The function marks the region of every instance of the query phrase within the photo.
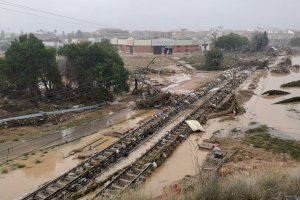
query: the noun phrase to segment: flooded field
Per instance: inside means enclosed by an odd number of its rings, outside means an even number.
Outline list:
[[[210,72],[197,72],[190,74],[182,73],[170,75],[149,75],[149,76],[152,81],[156,81],[159,84],[163,85],[162,90],[163,91],[167,91],[171,93],[178,94],[187,94],[198,88],[202,84],[212,79],[221,73],[219,72],[212,71]]]
[[[282,84],[300,79],[300,75],[299,71],[292,71],[290,74],[278,76],[269,72],[261,72],[265,74],[259,79],[258,86],[254,91],[255,95],[244,105],[246,113],[240,116],[226,120],[219,118],[209,120],[206,126],[206,131],[203,135],[195,134],[192,135],[177,148],[173,153],[146,181],[142,188],[145,193],[157,196],[161,194],[168,185],[175,183],[188,175],[195,176],[199,168],[204,161],[208,152],[197,148],[197,143],[201,143],[202,141],[211,137],[215,133],[222,135],[227,135],[235,128],[243,130],[249,128],[250,124],[254,122],[266,125],[272,128],[271,134],[286,138],[300,140],[300,103],[296,104],[274,105],[278,101],[296,96],[300,96],[300,88],[281,89]],[[275,90],[278,89],[291,93],[285,96],[265,97],[261,96],[262,93],[269,90]],[[239,89],[247,89],[253,78],[250,77]],[[300,64],[300,57],[293,57],[293,64]]]
[[[113,135],[116,133],[123,133],[138,126],[143,121],[157,113],[156,109],[147,111],[143,110],[128,112],[121,112],[120,115],[115,115],[111,118],[107,118],[107,128],[99,129],[97,133],[93,134],[63,145],[33,152],[14,160],[13,162],[0,166],[1,171],[0,176],[0,200],[8,200],[17,198],[35,189],[40,185],[55,178],[78,164],[82,161],[76,158],[84,158],[89,156],[98,151],[100,151],[119,139]],[[68,135],[68,130],[63,133]]]
[[[219,130],[220,127],[216,126],[210,126],[217,120],[210,120],[207,124],[206,128],[206,132],[204,134],[200,133],[195,133],[189,136],[186,141],[184,141],[160,167],[154,171],[149,178],[147,178],[145,183],[142,188],[142,191],[146,194],[151,194],[155,197],[160,195],[164,191],[165,187],[182,179],[186,176],[193,176],[197,174],[206,157],[209,152],[207,151],[199,150],[197,145],[203,142],[203,140],[208,139],[212,136],[215,131]]]

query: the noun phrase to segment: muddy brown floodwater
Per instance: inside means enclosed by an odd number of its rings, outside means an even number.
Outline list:
[[[203,134],[198,133],[194,133],[187,138],[179,147],[177,147],[170,157],[157,169],[153,172],[149,178],[147,178],[145,183],[142,187],[142,192],[149,195],[150,193],[154,197],[159,196],[164,190],[167,186],[178,181],[182,179],[188,175],[193,176],[197,174],[206,157],[209,152],[203,150],[199,150],[197,145],[203,142],[203,140],[210,138],[214,132],[221,128],[218,126],[210,126],[211,123],[215,122],[215,120],[210,120],[207,124],[206,128],[206,132]]]
[[[251,98],[245,105],[246,113],[239,118],[239,122],[243,126],[247,126],[251,121],[266,125],[277,130],[277,136],[280,136],[292,139],[300,140],[300,104],[284,104],[286,105],[273,104],[282,100],[297,96],[300,96],[300,88],[281,88],[282,84],[286,83],[300,79],[300,72],[291,72],[290,74],[282,75],[278,75],[268,72],[268,74],[260,79],[258,86],[255,91],[254,91],[256,95]],[[277,96],[265,98],[260,94],[269,90],[282,90],[290,93],[289,95],[281,96]],[[300,57],[293,57],[293,64],[300,64]]]
[[[273,105],[274,103],[283,99],[296,96],[300,96],[300,88],[281,89],[281,84],[300,79],[300,72],[291,72],[290,74],[282,76],[275,75],[269,72],[265,72],[265,75],[261,77],[258,83],[258,86],[255,91],[255,95],[247,102],[245,104],[246,113],[231,120],[219,120],[223,118],[212,119],[207,122],[206,131],[203,135],[195,134],[192,135],[178,147],[168,159],[157,169],[150,176],[142,187],[142,192],[147,195],[151,194],[155,197],[161,195],[166,187],[182,179],[188,175],[195,175],[207,156],[208,152],[197,148],[197,143],[201,143],[202,141],[211,137],[216,132],[221,135],[227,135],[235,128],[239,128],[242,130],[249,128],[249,123],[254,122],[260,124],[264,124],[275,129],[271,133],[277,136],[292,139],[300,140],[300,104]],[[278,96],[270,98],[265,98],[261,96],[262,93],[269,90],[275,90],[277,89],[283,90],[291,93],[290,95],[282,96]],[[247,89],[253,78],[252,76],[241,85],[240,89]],[[300,64],[300,56],[298,57],[293,57],[293,64]]]
[[[111,125],[89,136],[84,137],[78,140],[53,148],[49,148],[45,150],[37,151],[32,154],[18,158],[12,162],[0,167],[2,171],[2,174],[0,171],[0,200],[7,200],[16,199],[32,191],[45,182],[53,179],[70,169],[79,164],[80,160],[76,159],[77,156],[82,155],[88,156],[107,147],[118,139],[118,138],[110,136],[112,133],[117,132],[122,133],[128,130],[136,127],[144,120],[156,114],[156,110],[139,110],[134,113],[130,112],[124,115],[122,119],[119,117],[116,123],[110,121]],[[20,163],[25,165],[25,168],[12,170],[13,164],[17,164]],[[73,155],[71,153],[78,149],[82,149],[82,151]],[[9,170],[4,174],[2,169]],[[90,148],[85,148],[87,146]]]

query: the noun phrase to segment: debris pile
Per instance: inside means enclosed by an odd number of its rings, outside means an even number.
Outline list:
[[[171,94],[170,93],[166,93],[162,92],[154,96],[145,97],[144,99],[136,102],[136,107],[140,109],[144,108],[148,108],[159,107],[163,106],[167,104],[171,96]]]
[[[272,73],[281,74],[286,74],[290,73],[289,67],[293,66],[292,65],[292,62],[290,58],[288,57],[286,57],[282,59],[275,68],[271,70]]]
[[[283,66],[279,66],[271,70],[272,73],[279,74],[286,74],[290,73],[290,71],[287,67]]]

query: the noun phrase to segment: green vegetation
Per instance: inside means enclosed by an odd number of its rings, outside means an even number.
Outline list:
[[[36,159],[35,161],[35,165],[36,164],[42,163],[42,161],[38,159]]]
[[[13,171],[14,170],[24,168],[26,167],[26,165],[21,163],[15,163],[11,165]]]
[[[161,198],[165,199],[182,200],[224,200],[236,200],[240,199],[251,200],[281,200],[286,198],[284,197],[292,195],[299,196],[300,194],[300,174],[299,173],[290,174],[286,172],[268,170],[260,173],[244,174],[217,178],[216,176],[210,175],[200,174],[196,177],[179,184],[181,190],[180,195],[171,189],[164,194]],[[120,199],[129,200],[137,200],[144,199],[146,200],[157,199],[148,194],[146,194],[140,190],[125,191]]]
[[[300,97],[294,97],[287,99],[274,103],[276,104],[280,104],[295,103],[300,102]]]
[[[250,129],[246,132],[245,142],[248,144],[252,144],[254,147],[258,148],[262,148],[267,150],[271,150],[277,153],[288,153],[293,159],[300,160],[300,142],[292,140],[281,139],[281,138],[271,136],[268,132],[268,128],[264,126],[261,126],[256,128]]]
[[[264,32],[258,32],[254,33],[254,34],[251,39],[250,46],[251,46],[251,50],[255,52],[259,51],[263,51],[265,48],[269,43],[269,41],[268,36],[266,31]]]
[[[289,44],[294,47],[300,47],[300,38],[298,37],[294,38],[292,38]]]
[[[284,88],[291,87],[300,87],[300,80],[296,80],[298,81],[294,81],[284,84],[283,84],[280,86]]]
[[[4,168],[2,168],[1,171],[2,174],[4,174],[8,173],[8,169]]]
[[[264,95],[270,96],[277,95],[287,95],[291,93],[279,90],[271,90],[267,91],[261,94]]]
[[[78,89],[86,89],[95,90],[95,93],[90,94],[87,96],[96,95],[95,98],[100,99],[112,99],[112,93],[117,93],[128,90],[127,79],[128,81],[129,73],[124,67],[124,64],[121,58],[118,54],[113,46],[107,41],[102,42],[93,44],[88,42],[84,42],[77,44],[71,44],[63,46],[59,51],[59,55],[65,56],[68,60],[66,74],[65,74],[69,81],[66,85],[70,85],[74,84],[78,85]]]
[[[230,34],[217,38],[217,40],[215,42],[215,47],[226,50],[233,51],[245,49],[247,49],[249,45],[249,40],[245,37],[238,35],[239,34],[230,33]]]
[[[71,99],[81,101],[78,103],[85,103],[104,100],[111,100],[114,94],[129,90],[127,83],[129,73],[124,67],[124,63],[114,47],[107,41],[96,43],[84,42],[76,44],[69,44],[62,47],[58,50],[51,48],[46,48],[43,43],[32,34],[27,35],[23,35],[13,41],[5,53],[5,57],[0,59],[0,94],[8,97],[12,99],[31,99],[38,106],[36,103],[41,101],[41,99],[52,100]],[[67,61],[67,67],[63,72],[59,72],[56,59],[57,55],[65,57]],[[84,33],[77,31],[76,35],[80,36]],[[43,88],[39,87],[42,83]]]
[[[197,54],[195,54],[190,57],[186,58],[186,60],[185,61],[191,65],[193,67],[197,69],[201,70],[205,64],[205,58],[204,54],[200,53],[202,54],[199,53]]]
[[[41,80],[45,85],[46,90],[52,90],[57,88],[60,84],[60,75],[56,64],[55,57],[56,54],[55,49],[46,49],[42,42],[36,38],[33,34],[19,36],[19,40],[14,40],[9,47],[5,53],[5,60],[1,60],[0,69],[2,76],[5,76],[6,85],[7,89],[6,92],[14,90],[17,91],[21,91],[31,97],[34,98],[41,93],[39,86]],[[2,83],[3,86],[3,80]]]
[[[223,59],[224,61],[224,56],[222,51],[219,49],[215,48],[211,50],[210,50],[205,53],[205,69],[208,70],[220,70],[222,65]]]

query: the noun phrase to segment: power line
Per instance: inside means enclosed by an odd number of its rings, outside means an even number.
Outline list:
[[[56,21],[57,23],[58,19],[48,17],[34,14],[33,13],[29,13],[17,10],[16,10],[9,8],[4,7],[0,7],[0,9],[7,11],[18,13],[25,14],[25,15],[29,15],[37,17],[46,19]],[[71,24],[76,25],[83,26],[87,26],[87,25],[75,23],[73,22],[62,20],[58,20],[62,22]],[[89,27],[91,27],[90,25]]]
[[[23,4],[12,3],[7,1],[1,0],[0,0],[0,4],[10,6],[17,8],[19,8],[32,11],[41,13],[54,16],[57,17],[63,18],[71,20],[76,21],[83,23],[85,23],[99,27],[97,26],[111,27],[106,25],[98,23],[83,19],[76,18],[64,15],[58,14],[51,12],[35,8],[27,6],[21,5]]]

